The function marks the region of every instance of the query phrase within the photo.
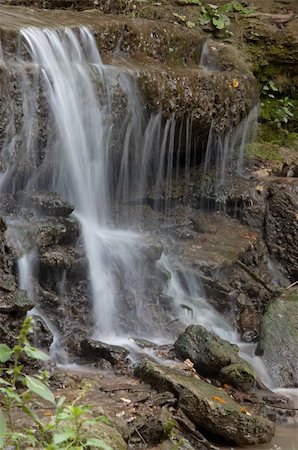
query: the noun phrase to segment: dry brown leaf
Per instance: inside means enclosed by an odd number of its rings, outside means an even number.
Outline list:
[[[227,402],[221,397],[217,396],[213,396],[212,399],[213,400],[221,404],[223,404]]]

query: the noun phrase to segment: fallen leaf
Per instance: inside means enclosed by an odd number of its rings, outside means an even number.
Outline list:
[[[232,81],[232,86],[234,89],[238,88],[239,84],[239,81],[238,80],[234,78]]]
[[[243,407],[240,408],[240,412],[245,414],[249,416],[251,416],[251,414],[247,409],[247,408],[243,406]]]
[[[221,397],[217,396],[213,396],[212,399],[213,400],[221,404],[223,404],[227,402]]]

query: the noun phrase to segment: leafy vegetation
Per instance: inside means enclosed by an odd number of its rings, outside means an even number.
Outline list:
[[[55,398],[48,384],[48,373],[43,370],[39,370],[38,374],[34,376],[27,374],[24,362],[27,358],[42,361],[46,361],[50,358],[41,351],[30,345],[27,337],[32,330],[32,317],[27,317],[24,322],[15,346],[11,348],[4,344],[0,344],[0,383],[1,401],[0,422],[0,449],[12,444],[16,450],[30,448],[40,448],[48,450],[68,449],[79,450],[97,448],[104,450],[113,450],[108,444],[97,435],[96,429],[100,421],[107,424],[108,420],[105,416],[93,417],[91,413],[91,405],[78,406],[78,402],[87,391],[82,389],[81,395],[70,404],[66,403],[65,397]],[[50,420],[41,419],[36,412],[41,400],[47,402],[53,409]],[[16,426],[15,418],[23,415],[25,422],[30,424],[27,429],[20,431]]]
[[[262,109],[261,113],[263,120],[275,125],[279,128],[288,123],[290,119],[294,117],[294,111],[295,107],[294,102],[287,96],[279,98],[280,94],[278,86],[271,80],[267,80],[269,81],[262,87],[261,93],[262,99],[261,105]]]
[[[232,12],[236,13],[245,14],[249,14],[255,11],[254,10],[245,6],[240,2],[236,1],[232,1],[224,4],[220,6],[209,3],[203,4],[201,0],[183,0],[182,3],[189,5],[196,5],[200,7],[200,10],[197,21],[201,25],[205,25],[209,24],[215,28],[215,29],[222,30],[226,28],[230,25],[230,19],[227,14]],[[196,23],[177,13],[172,14],[179,19],[179,22],[183,22],[189,28],[194,28]]]

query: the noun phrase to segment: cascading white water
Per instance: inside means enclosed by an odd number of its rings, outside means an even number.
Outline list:
[[[146,195],[149,188],[157,192],[165,177],[166,183],[164,188],[167,192],[171,187],[175,122],[174,118],[167,120],[163,127],[161,114],[153,115],[146,122],[133,73],[115,67],[103,65],[93,37],[88,29],[82,28],[76,33],[69,29],[61,31],[30,28],[21,30],[19,54],[17,64],[20,69],[23,98],[23,111],[24,121],[17,133],[13,114],[8,127],[10,132],[3,152],[8,160],[8,168],[1,181],[3,191],[14,192],[19,190],[36,191],[44,190],[57,192],[75,206],[74,216],[79,220],[88,262],[95,319],[95,336],[106,339],[122,333],[118,318],[119,302],[120,301],[115,272],[120,271],[125,279],[122,285],[127,286],[139,285],[138,290],[143,289],[138,281],[142,270],[138,257],[140,253],[140,237],[137,233],[113,227],[110,211],[112,198],[114,204],[120,204],[130,199],[141,201]],[[45,135],[44,155],[38,155],[40,143],[38,133],[40,110],[40,86],[42,86],[49,122]],[[22,277],[26,277],[25,269],[30,270],[27,258],[19,261]],[[13,176],[19,161],[26,169],[22,178]],[[122,101],[125,105],[125,114],[117,109]],[[144,310],[140,303],[136,310],[140,313]],[[31,60],[28,70],[28,53]],[[137,301],[140,293],[134,292]],[[150,317],[146,321],[149,329]],[[22,152],[17,150],[22,144]],[[139,317],[139,323],[145,318]]]
[[[203,288],[200,284],[198,277],[195,276],[191,269],[180,264],[176,264],[174,269],[169,259],[166,255],[162,255],[160,262],[171,275],[167,288],[167,294],[174,299],[175,305],[175,314],[184,324],[200,324],[209,330],[214,332],[224,339],[234,342],[237,340],[237,334],[233,328],[205,299]]]
[[[258,106],[257,106],[252,109],[248,115],[236,128],[237,129],[229,130],[223,135],[214,132],[213,128],[211,125],[206,151],[206,155],[204,165],[204,179],[209,170],[215,166],[215,181],[218,188],[224,183],[226,177],[227,171],[233,169],[238,175],[243,176],[244,174],[244,157],[245,147],[247,143],[254,140],[257,128]]]
[[[188,180],[191,159],[195,160],[195,145],[192,141],[192,117],[182,120],[177,131],[175,115],[165,121],[160,113],[146,117],[133,72],[115,66],[102,64],[92,33],[84,27],[75,32],[69,29],[59,31],[55,30],[31,28],[21,30],[19,51],[17,61],[9,62],[12,70],[19,72],[22,95],[23,121],[20,127],[12,113],[9,120],[3,154],[6,158],[7,170],[1,180],[2,191],[15,193],[20,190],[57,192],[75,206],[74,215],[79,221],[88,265],[95,326],[94,337],[104,340],[114,340],[120,336],[138,335],[152,338],[158,335],[158,325],[147,298],[149,281],[144,278],[148,263],[144,257],[147,236],[123,226],[135,222],[136,218],[122,212],[116,228],[117,209],[134,202],[141,204],[148,198],[157,209],[160,199],[166,211],[170,208],[169,197],[174,179],[179,177],[180,158],[184,162],[183,177]],[[169,320],[177,317],[186,322],[197,321],[222,334],[225,322],[204,300],[197,280],[193,279],[180,267],[179,273],[184,275],[183,283],[164,255],[158,266],[172,275],[166,293],[175,299],[175,317],[169,312]],[[250,120],[241,125],[238,132],[225,141],[222,156],[221,141],[214,138],[208,149],[216,147],[224,169],[232,157],[227,156],[231,147],[233,155],[240,138],[242,146]],[[123,290],[135,301],[134,312],[129,322],[129,312],[121,315]],[[29,266],[29,259],[20,259],[19,265],[23,278]],[[47,116],[47,125],[45,130],[42,115]],[[231,331],[228,327],[225,336],[231,337]],[[20,167],[22,176],[16,176]],[[176,164],[174,171],[174,147]]]

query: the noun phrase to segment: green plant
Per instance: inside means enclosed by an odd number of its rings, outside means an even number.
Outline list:
[[[284,125],[288,124],[289,120],[294,117],[295,106],[293,101],[289,97],[285,97],[278,99],[270,97],[271,98],[265,98],[261,103],[261,108],[262,106],[261,112],[262,118],[270,124],[280,128]]]
[[[285,97],[279,100],[280,106],[281,107],[277,109],[277,116],[275,119],[275,123],[276,121],[280,127],[282,123],[287,124],[289,120],[289,118],[294,117],[294,115],[292,111],[294,109],[294,105],[292,101],[287,97]]]
[[[224,4],[220,6],[211,4],[206,5],[201,7],[201,13],[199,17],[199,24],[204,25],[211,23],[216,29],[221,30],[229,26],[230,24],[230,18],[226,15],[231,12],[235,12],[243,14],[251,14],[254,10],[246,7],[237,1],[233,1]]]
[[[89,405],[80,406],[76,404],[86,391],[86,387],[78,398],[72,404],[67,405],[64,396],[57,400],[48,385],[48,372],[39,369],[37,376],[28,375],[24,362],[28,357],[34,360],[47,361],[49,356],[29,344],[28,336],[32,330],[32,317],[26,317],[17,340],[17,343],[12,349],[5,344],[0,344],[0,387],[1,399],[0,422],[0,449],[12,444],[16,450],[23,448],[42,448],[47,450],[68,449],[79,449],[100,448],[104,450],[113,450],[104,441],[97,436],[95,430],[98,422],[107,422],[106,416],[92,417]],[[54,409],[51,420],[46,422],[38,416],[36,410],[40,405],[40,401],[45,401],[50,403]],[[23,414],[30,426],[21,432],[16,428],[15,415]]]
[[[228,2],[220,6],[208,3],[203,5],[201,0],[181,0],[181,4],[196,6],[200,6],[200,11],[198,19],[198,24],[204,25],[211,24],[215,29],[221,30],[227,28],[230,24],[230,19],[227,15],[228,13],[233,12],[244,14],[249,14],[255,10],[248,8],[237,1]],[[179,14],[175,12],[172,14],[177,18],[179,23],[183,23],[189,28],[195,28],[196,22],[190,20],[184,15]]]
[[[262,90],[262,94],[271,98],[275,98],[275,93],[279,91],[278,87],[276,86],[272,80],[270,80],[263,86]]]
[[[184,15],[181,15],[177,13],[173,13],[173,14],[178,20],[178,22],[183,23],[185,24],[187,28],[194,28],[196,24],[193,22],[189,20],[186,19],[188,18]]]

